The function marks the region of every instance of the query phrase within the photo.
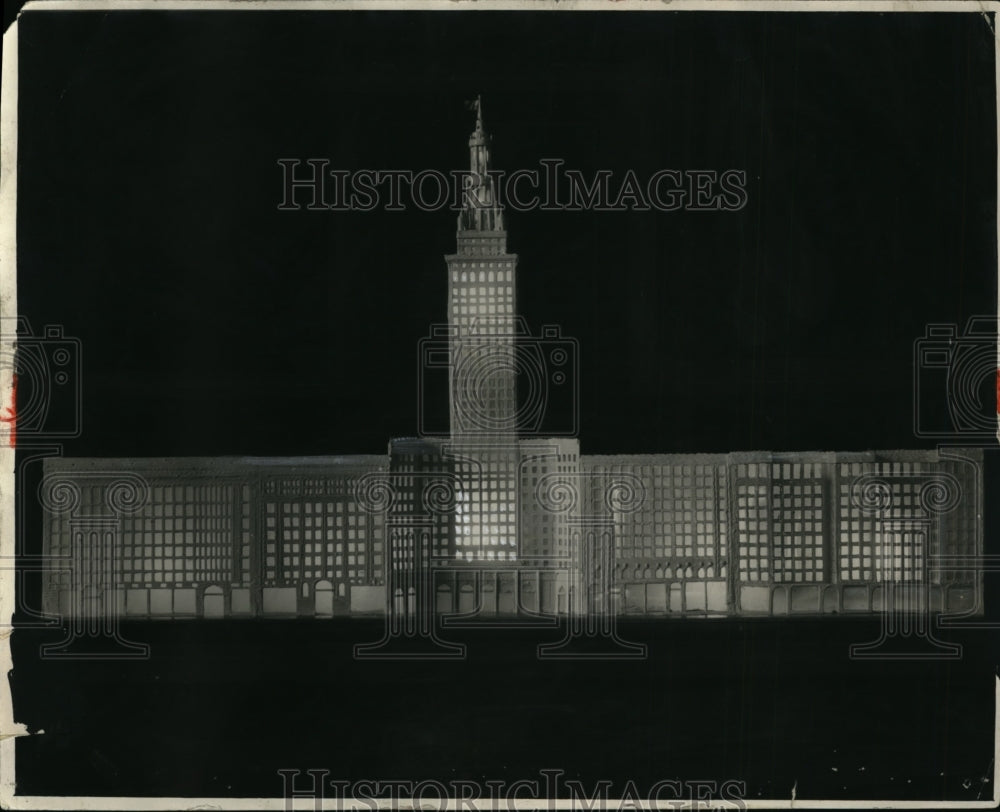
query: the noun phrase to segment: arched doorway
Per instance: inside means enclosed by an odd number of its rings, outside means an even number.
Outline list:
[[[206,618],[223,618],[225,615],[225,600],[223,589],[219,586],[212,585],[206,588],[203,594],[203,616]]]
[[[491,573],[488,576],[483,578],[480,583],[480,589],[479,612],[485,615],[492,615],[496,614],[497,608],[496,584]]]
[[[333,613],[334,588],[331,582],[327,580],[322,580],[316,583],[315,592],[315,615],[318,617],[332,617]]]
[[[460,588],[458,609],[461,614],[468,614],[474,612],[475,608],[475,593],[474,586],[470,583],[463,583]]]
[[[502,615],[513,615],[517,614],[517,605],[515,594],[513,581],[501,581],[498,602],[498,613]]]
[[[453,612],[453,597],[451,585],[447,583],[440,583],[437,588],[436,607],[437,614],[449,614]]]

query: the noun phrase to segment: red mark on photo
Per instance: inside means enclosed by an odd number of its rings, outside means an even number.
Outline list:
[[[12,374],[12,381],[10,405],[5,408],[3,415],[0,415],[0,422],[9,423],[9,446],[16,447],[17,396],[17,373]],[[1000,392],[1000,383],[998,383],[998,392]]]

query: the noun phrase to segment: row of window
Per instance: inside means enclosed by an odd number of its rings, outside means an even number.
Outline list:
[[[509,283],[513,281],[513,271],[509,262],[500,262],[491,261],[478,263],[479,268],[488,268],[489,270],[470,271],[464,270],[452,270],[452,284],[480,282],[505,282]],[[466,268],[475,267],[477,263],[463,262],[460,267]]]
[[[657,481],[674,481],[679,485],[708,484],[714,477],[717,471],[725,472],[726,466],[707,464],[689,465],[685,464],[619,463],[605,464],[597,463],[588,465],[587,471],[595,476],[625,473],[646,478],[652,478]]]
[[[913,579],[926,569],[929,526],[920,525],[926,515],[920,502],[921,481],[889,481],[892,498],[916,528],[890,543],[882,527],[883,517],[856,503],[852,479],[841,480],[836,495],[839,516],[827,517],[823,480],[749,479],[754,476],[809,475],[826,470],[823,465],[774,463],[736,466],[748,478],[737,482],[734,500],[739,543],[735,559],[741,581],[829,580],[829,566],[836,567],[840,580],[861,582],[881,578]],[[148,501],[135,515],[122,519],[123,540],[117,557],[130,585],[209,579],[228,582],[251,580],[251,490],[247,485],[177,486],[150,487]],[[381,531],[351,497],[326,500],[300,497],[290,501],[266,501],[264,508],[267,580],[296,579],[311,571],[350,572],[351,577],[371,577],[371,565],[381,566]],[[655,493],[651,504],[665,507],[616,515],[616,554],[624,558],[698,558],[718,561],[726,558],[727,508],[725,470],[706,466],[686,466],[693,484],[670,496]],[[468,560],[512,560],[517,550],[514,459],[500,452],[455,463],[471,471],[499,471],[501,476],[482,491],[478,480],[458,493],[453,538],[446,519],[434,534],[435,552],[444,553],[454,543],[456,556]],[[934,530],[942,538],[961,538],[964,548],[974,545],[977,524],[974,506],[968,500],[939,520]],[[568,543],[562,523],[543,513],[539,519],[525,518],[534,522],[523,540],[526,549],[553,551]],[[839,470],[848,477],[898,468],[903,476],[943,469],[915,463],[894,464],[843,463]],[[69,552],[69,524],[58,517],[50,518],[50,550],[57,555]],[[84,502],[98,504],[104,499],[98,487],[83,488]],[[839,526],[836,552],[826,557],[828,533]],[[545,472],[535,459],[522,461],[525,472]],[[546,538],[551,520],[560,534],[559,546]],[[318,479],[311,483],[322,490],[334,490],[330,481]],[[663,481],[662,468],[653,467],[649,482]],[[290,479],[301,492],[310,481]],[[633,473],[643,466],[622,466],[622,473]],[[179,497],[191,501],[181,506],[170,501]],[[307,553],[314,553],[316,561],[306,562]]]
[[[631,563],[622,563],[616,566],[616,574],[619,580],[631,581],[646,580],[671,580],[727,578],[728,569],[726,561],[720,562],[718,567],[712,562],[676,563],[668,561],[653,564]]]
[[[353,495],[359,473],[346,476],[333,477],[329,476],[310,478],[267,478],[263,484],[263,491],[264,495],[303,496],[349,496]],[[370,472],[375,472],[382,469],[373,467]]]

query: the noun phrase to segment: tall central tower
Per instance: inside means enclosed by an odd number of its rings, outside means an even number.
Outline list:
[[[490,441],[516,437],[518,412],[516,387],[517,369],[515,341],[516,313],[516,256],[507,253],[506,232],[491,170],[491,139],[483,127],[481,103],[476,99],[477,116],[475,130],[469,137],[470,169],[464,189],[463,206],[458,218],[457,253],[446,257],[449,280],[449,324],[453,343],[450,403],[451,433],[454,438],[478,438]]]
[[[450,337],[450,426],[452,450],[461,485],[455,512],[456,555],[460,559],[513,561],[517,556],[517,497],[518,429],[516,319],[516,256],[507,252],[506,232],[491,166],[491,139],[484,129],[481,101],[475,100],[476,126],[469,138],[470,167],[458,220],[457,253],[445,257],[448,270],[448,306]]]

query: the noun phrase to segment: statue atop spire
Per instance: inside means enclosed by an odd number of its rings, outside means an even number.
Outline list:
[[[466,103],[467,108],[476,110],[476,122],[475,129],[469,138],[470,160],[470,167],[464,199],[463,208],[459,216],[459,231],[503,231],[504,227],[501,209],[497,201],[494,188],[494,178],[490,176],[490,149],[492,140],[483,127],[482,106],[481,94],[474,101]]]
[[[482,104],[481,95],[477,95],[476,99],[472,103],[477,115],[476,127],[475,132],[479,134],[483,133]]]

